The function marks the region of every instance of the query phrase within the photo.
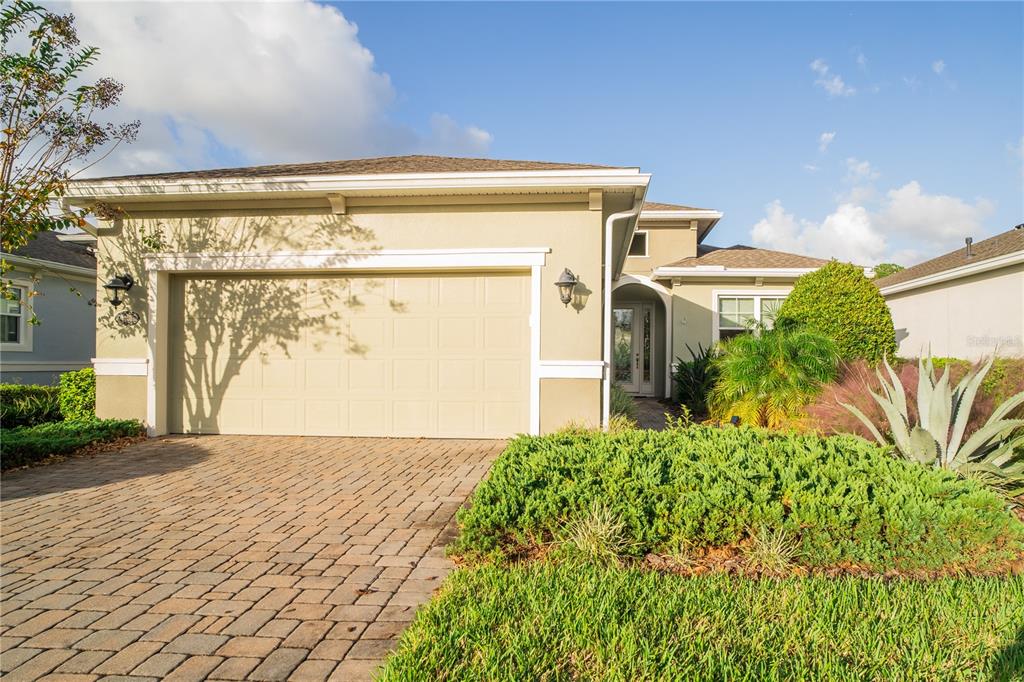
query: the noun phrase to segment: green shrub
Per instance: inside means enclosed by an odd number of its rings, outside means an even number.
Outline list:
[[[687,408],[692,418],[699,420],[707,417],[709,413],[708,403],[711,391],[718,377],[717,366],[714,362],[715,356],[714,347],[710,346],[706,348],[699,344],[696,353],[687,344],[687,348],[692,358],[687,361],[678,358],[673,373],[673,380],[676,390],[676,396],[679,403]]]
[[[576,563],[531,562],[508,567],[490,565],[455,571],[430,603],[420,609],[381,674],[382,682],[429,680],[720,681],[767,682],[823,681],[832,682],[1011,682],[1024,676],[1024,577],[953,579],[929,581],[818,577],[754,580],[722,575],[687,577],[644,570]]]
[[[95,443],[109,442],[125,437],[139,436],[144,433],[143,427],[137,420],[94,420],[92,421],[76,421],[54,422],[0,431],[0,460],[4,469],[21,466],[40,460],[52,455],[66,454]]]
[[[57,387],[40,385],[1,384],[0,388],[0,425],[4,428],[14,428],[20,426],[29,426],[50,421],[57,421],[61,419],[58,391]]]
[[[773,330],[761,326],[752,333],[738,335],[721,344],[720,354],[715,360],[718,377],[710,397],[712,416],[723,420],[737,415],[746,424],[778,428],[796,425],[804,417],[803,408],[817,396],[824,384],[833,380],[837,371],[838,357],[835,343],[827,336],[804,327],[780,322]]]
[[[681,547],[710,547],[737,543],[753,533],[783,530],[797,545],[800,564],[827,565],[851,562],[877,569],[992,565],[1024,550],[1024,526],[1006,511],[1002,499],[976,482],[893,458],[887,450],[855,437],[784,434],[751,428],[697,426],[660,431],[636,430],[617,434],[571,433],[514,439],[494,464],[489,475],[457,516],[462,531],[450,550],[468,558],[509,555],[538,542],[556,538],[561,527],[598,505],[625,524],[624,540],[639,557],[649,552],[673,554]]]
[[[625,392],[619,385],[612,383],[610,387],[610,412],[611,416],[620,416],[634,422],[637,418],[637,409],[636,404],[632,396]]]
[[[90,367],[81,370],[63,373],[60,378],[60,409],[65,419],[71,421],[91,420],[95,419],[95,406],[96,386],[94,370]]]
[[[846,263],[833,261],[816,271],[803,275],[796,280],[794,287],[778,311],[778,318],[803,323],[835,340],[841,359],[850,361],[861,358],[877,364],[883,357],[894,357],[896,352],[895,332],[890,311],[878,289],[863,273],[862,268]]]

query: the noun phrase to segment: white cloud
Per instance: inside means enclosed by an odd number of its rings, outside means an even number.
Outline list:
[[[780,201],[776,200],[767,206],[765,217],[753,226],[751,233],[754,244],[768,248],[805,254],[825,258],[837,257],[860,265],[874,265],[886,252],[886,239],[873,227],[870,215],[864,207],[851,204],[841,204],[820,223],[798,219],[791,213],[786,212]]]
[[[836,131],[832,131],[830,132],[824,132],[819,135],[818,148],[820,152],[824,153],[836,137]]]
[[[945,71],[946,65],[943,59],[939,59],[932,63],[932,69],[935,74],[941,75]]]
[[[917,239],[939,248],[954,246],[967,236],[977,236],[982,230],[982,222],[994,209],[993,203],[985,199],[978,199],[973,204],[957,197],[946,195],[932,195],[925,193],[918,181],[911,181],[901,187],[889,191],[877,219],[883,229]]]
[[[833,72],[825,61],[819,58],[810,63],[810,67],[818,76],[814,83],[823,88],[831,97],[840,96],[849,96],[855,94],[856,89],[846,84],[840,75]]]
[[[921,86],[921,82],[916,76],[912,76],[906,77],[906,75],[903,79],[904,84],[913,92],[917,92]]]
[[[993,209],[991,202],[981,199],[971,203],[957,197],[927,194],[916,180],[889,191],[874,211],[868,205],[869,197],[846,197],[820,222],[802,219],[784,209],[781,201],[777,200],[766,206],[765,216],[751,228],[751,237],[755,245],[827,258],[833,257],[863,265],[871,265],[881,262],[893,262],[909,265],[956,248],[966,236],[984,237],[985,232],[981,222]]]
[[[854,157],[850,157],[845,160],[847,171],[845,179],[848,183],[856,184],[874,181],[880,177],[880,173],[875,169],[871,165],[868,161],[860,160]]]
[[[817,165],[810,163],[806,163],[802,166],[805,171],[812,173],[815,173],[819,171],[819,167]]]
[[[866,70],[868,62],[867,58],[862,51],[857,49],[855,58],[856,62],[860,68]]]
[[[372,53],[359,41],[356,25],[348,21],[338,9],[306,1],[277,3],[97,3],[80,0],[70,4],[83,42],[100,46],[102,52],[94,73],[114,76],[126,86],[117,116],[142,119],[143,127],[137,142],[116,152],[103,165],[102,172],[165,170],[215,164],[225,158],[242,163],[302,161],[424,151],[469,154],[485,153],[493,137],[481,128],[462,126],[445,113],[433,116],[426,133],[388,122],[388,112],[397,95],[389,76],[378,69]]]

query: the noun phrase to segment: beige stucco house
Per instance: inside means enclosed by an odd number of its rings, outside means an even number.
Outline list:
[[[974,360],[994,354],[1010,357],[1024,357],[1024,225],[977,243],[969,243],[964,247],[878,280],[877,284],[891,309],[901,356],[916,357],[929,352],[936,357],[954,357]]]
[[[607,424],[612,379],[636,395],[668,396],[672,359],[744,328],[788,292],[794,279],[825,261],[739,246],[719,250],[702,244],[722,215],[713,210],[644,202],[651,176],[633,167],[410,156],[82,180],[74,183],[64,201],[97,214],[98,298],[109,278],[130,276],[134,284],[118,307],[102,302],[96,336],[97,412],[101,417],[139,417],[154,435],[170,432],[433,437],[491,437],[548,432],[569,423]],[[578,280],[565,303],[556,283],[567,268]]]

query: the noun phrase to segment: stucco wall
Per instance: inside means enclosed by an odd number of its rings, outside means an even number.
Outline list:
[[[652,223],[641,221],[636,231],[647,231],[648,253],[647,257],[631,256],[626,258],[623,271],[627,273],[649,275],[655,268],[675,262],[684,258],[696,256],[697,250],[697,230],[689,227],[682,227],[678,223],[672,224]]]
[[[590,210],[582,196],[579,202],[498,204],[350,206],[346,215],[334,215],[326,207],[189,210],[187,206],[163,207],[160,212],[133,210],[131,217],[120,220],[101,231],[98,247],[99,263],[97,286],[112,274],[128,271],[139,281],[129,294],[127,306],[142,316],[142,323],[129,329],[115,325],[109,308],[101,312],[97,328],[97,358],[144,358],[147,354],[146,325],[146,285],[142,256],[160,241],[163,251],[200,252],[257,252],[329,249],[333,250],[420,249],[518,247],[549,247],[551,251],[542,270],[540,360],[601,360],[602,297],[601,292],[602,234],[604,211]],[[559,396],[593,411],[593,421],[599,422],[601,404],[593,405],[590,385],[555,378],[544,383],[566,383]],[[569,307],[563,305],[553,284],[565,266],[573,270],[580,279],[576,298]],[[144,390],[146,377],[122,377],[117,385],[122,388],[130,383],[144,388],[125,391],[134,397]],[[99,403],[130,411],[123,401],[98,397]],[[101,382],[97,392],[102,393],[113,383]],[[548,409],[542,394],[541,413]],[[562,394],[582,392],[576,399]]]
[[[0,349],[0,382],[54,384],[61,372],[90,366],[90,362],[95,353],[96,308],[88,304],[93,295],[91,285],[88,281],[69,276],[44,273],[37,273],[38,280],[32,285],[37,293],[31,299],[31,305],[40,323],[25,331],[31,335],[32,347],[30,351]],[[21,270],[14,270],[7,276],[14,281],[31,280],[31,274]],[[72,288],[80,292],[80,296],[73,292]],[[32,314],[26,309],[27,317]]]
[[[686,282],[673,286],[673,350],[671,361],[678,357],[685,360],[691,357],[686,344],[696,352],[699,343],[706,348],[713,342],[714,307],[713,298],[714,291],[740,291],[761,295],[787,295],[792,289],[793,280],[776,279],[764,281],[761,286],[757,286],[753,278],[724,278],[720,280],[695,282]]]
[[[916,357],[930,350],[933,356],[975,359],[997,351],[1001,356],[1024,357],[1024,264],[885,296],[891,311],[899,345],[898,354],[905,357]]]

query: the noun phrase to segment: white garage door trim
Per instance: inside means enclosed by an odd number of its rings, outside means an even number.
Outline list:
[[[167,327],[168,275],[172,273],[225,273],[306,272],[436,270],[504,270],[529,269],[531,273],[530,342],[530,379],[529,432],[536,435],[540,433],[540,316],[541,270],[551,249],[547,247],[425,250],[327,251],[287,251],[264,253],[186,253],[152,254],[145,257],[147,276],[148,337],[147,390],[147,430],[151,436],[167,433],[168,331]]]

